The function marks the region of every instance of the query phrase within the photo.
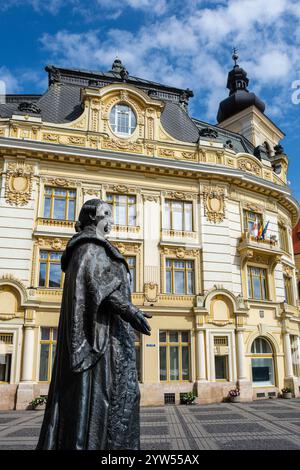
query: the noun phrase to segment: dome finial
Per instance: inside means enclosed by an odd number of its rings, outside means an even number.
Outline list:
[[[239,57],[237,53],[238,51],[236,47],[233,47],[232,50],[232,59],[234,60],[235,64],[236,67],[237,65],[237,61]]]

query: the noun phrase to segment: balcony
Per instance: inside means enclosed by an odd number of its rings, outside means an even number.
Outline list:
[[[237,249],[241,256],[242,262],[251,261],[264,264],[275,265],[279,263],[284,252],[280,247],[278,241],[275,237],[270,237],[263,240],[258,239],[250,234],[248,231],[245,231],[240,238]]]

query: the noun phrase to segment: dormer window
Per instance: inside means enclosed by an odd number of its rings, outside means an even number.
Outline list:
[[[112,107],[109,120],[112,130],[115,134],[121,137],[130,136],[134,131],[136,127],[136,117],[133,111],[128,105],[124,104],[118,104]]]

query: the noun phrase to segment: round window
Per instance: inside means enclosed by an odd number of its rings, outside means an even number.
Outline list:
[[[116,104],[112,109],[110,113],[110,117],[109,119],[112,130],[114,133],[120,136],[127,136],[131,135],[134,131],[136,127],[136,117],[133,111],[128,105],[124,104]]]

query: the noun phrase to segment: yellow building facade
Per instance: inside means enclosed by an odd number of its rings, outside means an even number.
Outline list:
[[[0,409],[25,409],[34,397],[47,394],[55,348],[63,281],[60,269],[60,256],[71,236],[82,204],[91,197],[106,200],[112,205],[115,224],[109,238],[127,259],[132,273],[133,303],[151,314],[151,337],[137,337],[136,346],[142,405],[160,405],[179,401],[181,392],[195,391],[199,403],[221,402],[232,388],[240,387],[242,401],[277,396],[283,386],[291,387],[295,396],[299,396],[300,376],[299,343],[299,304],[291,232],[299,217],[299,207],[286,183],[287,157],[278,143],[283,134],[255,103],[224,118],[215,126],[190,118],[187,109],[191,92],[168,87],[129,76],[120,61],[116,61],[109,73],[97,73],[48,67],[49,87],[44,96],[8,96],[6,104],[0,106],[0,151],[1,159],[0,236]],[[264,239],[258,239],[253,233],[253,224],[268,228]]]

